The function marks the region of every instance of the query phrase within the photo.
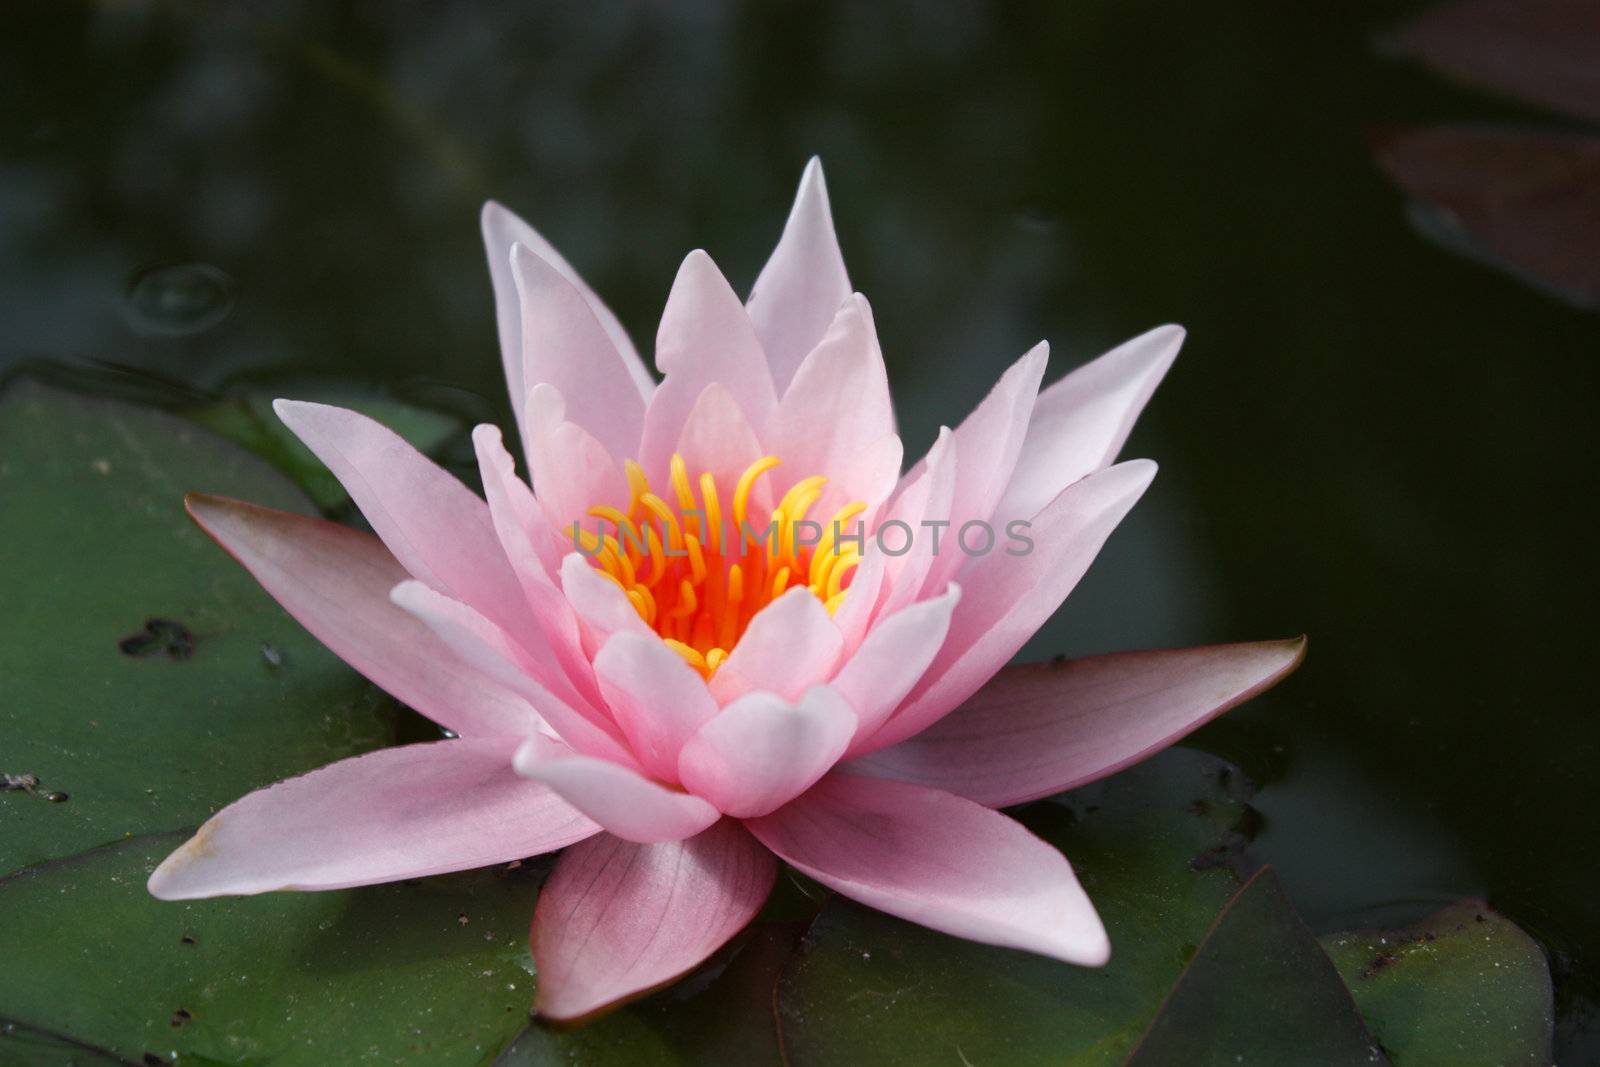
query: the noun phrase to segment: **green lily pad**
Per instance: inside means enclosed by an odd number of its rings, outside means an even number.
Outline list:
[[[112,401],[76,396],[20,381],[0,396],[0,539],[8,558],[0,570],[0,610],[5,611],[7,640],[0,644],[0,770],[22,787],[0,792],[0,874],[135,835],[193,825],[248,790],[375,747],[392,738],[396,706],[308,635],[188,519],[181,502],[185,490],[211,491],[307,514],[313,510],[304,495],[266,463],[177,417]]]
[[[1252,813],[1237,795],[1238,775],[1218,759],[1175,748],[1112,778],[1022,810],[1023,822],[1068,855],[1106,924],[1113,944],[1113,959],[1104,969],[1086,969],[1012,950],[978,945],[921,928],[836,897],[824,906],[779,985],[779,1011],[788,1060],[795,1065],[848,1063],[1107,1064],[1120,1063],[1144,1031],[1220,910],[1240,884],[1231,864],[1243,843]]]
[[[1338,1067],[1389,1063],[1372,1035],[1368,1032],[1340,976],[1294,909],[1270,867],[1259,872],[1227,906],[1127,1063],[1129,1067],[1221,1067],[1243,1063],[1298,1064]]]
[[[1479,900],[1455,903],[1414,925],[1394,930],[1365,930],[1329,935],[1321,940],[1375,1035],[1398,1063],[1413,1067],[1504,1067],[1519,1064],[1547,1067],[1553,1062],[1553,996],[1547,960],[1538,942]]]
[[[532,864],[331,893],[283,893],[177,904],[155,901],[143,888],[153,866],[188,835],[184,831],[137,838],[0,878],[0,961],[0,1012],[11,1027],[0,1026],[0,1062],[19,1067],[59,1065],[84,1051],[118,1062],[304,1065],[312,1067],[352,1063],[485,1064],[525,1025],[534,983],[526,937],[542,865]]]
[[[225,399],[187,410],[186,416],[263,458],[301,487],[323,511],[334,511],[350,499],[341,484],[316,457],[278,418],[268,397],[251,396]],[[296,398],[334,404],[365,414],[388,427],[423,453],[433,455],[461,430],[461,421],[447,414],[390,399],[344,395],[339,393],[306,395],[296,392]]]

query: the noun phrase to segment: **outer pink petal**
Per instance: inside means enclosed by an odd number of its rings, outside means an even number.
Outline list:
[[[1079,964],[1097,966],[1109,959],[1109,944],[1101,922],[1061,853],[1004,815],[959,797],[916,785],[834,773],[773,815],[745,822],[752,833],[780,857],[818,881],[862,903],[931,928],[979,942],[1023,949]]]
[[[748,315],[720,271],[704,251],[691,252],[682,264],[664,310],[657,338],[656,361],[665,378],[652,399],[646,414],[641,459],[652,476],[664,475],[667,460],[693,405],[708,385],[719,383],[728,389],[756,429],[761,430],[777,402],[764,354]]]
[[[1014,518],[1029,519],[1033,513],[1017,516],[995,514],[1020,453],[1048,356],[1048,346],[1041,342],[1006,371],[987,396],[954,432],[955,481],[948,527],[922,587],[924,595],[940,591],[947,580],[957,574],[970,557],[960,551],[958,541],[963,526],[970,521],[995,522],[997,539],[1003,538],[1003,526]]]
[[[944,643],[954,609],[960,599],[960,588],[952,583],[942,595],[913,605],[879,622],[830,683],[854,708],[859,722],[852,742],[863,743],[872,736],[921,677]]]
[[[573,1019],[667,982],[701,963],[748,923],[764,903],[776,876],[776,862],[736,822],[724,821],[689,839],[666,844],[636,845],[602,834],[564,852],[539,895],[531,931],[531,946],[539,981],[535,1011],[551,1019]]]
[[[726,660],[710,681],[711,694],[723,705],[748,692],[758,690],[769,691],[792,703],[811,685],[825,680],[833,673],[843,648],[843,638],[820,600],[805,587],[793,587],[756,614]]]
[[[1217,715],[1267,689],[1296,668],[1305,656],[1304,637],[1293,640],[1113,654],[1059,663],[1030,664],[1003,671],[971,699],[924,732],[849,765],[862,773],[932,786],[995,808],[1015,804],[1068,790],[1118,771],[1168,746]]]
[[[615,719],[644,769],[653,776],[668,782],[678,782],[679,753],[688,738],[719,711],[700,675],[655,635],[621,631],[610,638],[595,658],[594,667],[600,686]]]
[[[531,383],[523,375],[523,310],[511,267],[511,250],[514,244],[524,245],[562,274],[578,291],[622,358],[630,379],[634,381],[641,396],[647,398],[654,389],[654,382],[628,335],[616,318],[561,255],[527,223],[497,202],[489,201],[483,207],[481,221],[488,262],[495,293],[497,323],[511,402],[522,427],[524,401]]]
[[[697,732],[681,750],[680,773],[684,785],[726,814],[742,818],[768,814],[809,788],[839,760],[855,731],[857,717],[843,697],[825,685],[810,689],[798,703],[791,704],[768,693],[751,693],[733,702]]]
[[[1148,487],[1157,469],[1152,461],[1129,461],[1089,476],[1068,487],[1034,521],[1028,532],[1035,544],[1031,552],[1017,556],[1001,548],[978,560],[962,580],[966,594],[955,610],[945,645],[908,699],[862,750],[878,750],[922,731],[965,700],[998,671],[1059,606],[1086,571],[1108,537]]]
[[[1186,335],[1181,327],[1169,325],[1156,328],[1121,345],[1064,377],[1039,394],[1016,467],[996,514],[1007,519],[1028,519],[1038,513],[1067,485],[1115,460],[1139,415],[1171,365]]]
[[[568,417],[594,435],[613,455],[629,456],[638,447],[646,404],[623,359],[584,297],[559,270],[524,245],[514,245],[511,255],[512,271],[522,304],[522,347],[524,380],[528,389],[545,382],[558,389],[569,404]]]
[[[531,389],[527,401],[527,449],[534,493],[559,544],[571,549],[571,525],[576,520],[592,531],[594,520],[588,517],[589,508],[599,504],[627,507],[628,491],[622,467],[600,441],[578,424],[567,420],[565,399],[557,388],[544,382]]]
[[[826,331],[838,308],[852,292],[834,229],[820,160],[812,157],[804,170],[794,204],[779,242],[752,289],[747,308],[765,350],[774,382],[780,394],[787,389],[798,368]]]
[[[189,899],[284,890],[326,890],[430,875],[504,862],[557,849],[594,834],[599,828],[542,786],[517,777],[510,764],[518,739],[504,737],[442,741],[385,749],[342,761],[246,795],[209,819],[191,839],[161,863],[149,879],[149,892],[162,899]]]
[[[618,764],[587,756],[550,756],[547,744],[534,737],[516,753],[514,764],[519,775],[544,783],[575,807],[615,836],[639,843],[674,841],[699,833],[718,819],[718,811],[704,799],[668,788]]]
[[[414,579],[397,585],[390,595],[394,602],[427,624],[452,650],[485,674],[523,696],[565,743],[578,752],[602,757],[633,765],[633,760],[617,729],[603,713],[584,702],[546,663],[536,662],[524,647],[469,607],[442,595]]]
[[[283,421],[338,478],[380,538],[411,575],[472,606],[500,625],[518,633],[533,625],[532,616],[501,547],[485,502],[391,431],[363,415],[333,406],[279,399],[273,407]]]
[[[845,301],[822,340],[803,362],[762,435],[772,452],[784,459],[784,467],[774,473],[776,492],[781,492],[803,477],[821,473],[829,477],[828,491],[813,509],[813,516],[830,517],[839,507],[858,499],[875,505],[889,495],[897,480],[902,457],[894,421],[886,372],[865,298],[857,294]]]
[[[250,572],[290,614],[339,657],[397,699],[452,730],[465,735],[524,734],[537,727],[538,718],[526,702],[464,662],[422,624],[390,601],[390,590],[409,575],[376,537],[335,524],[218,497],[190,494],[185,503],[195,521]]]

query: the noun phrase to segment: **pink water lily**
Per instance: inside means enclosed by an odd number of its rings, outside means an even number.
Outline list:
[[[616,319],[534,229],[492,202],[482,213],[507,377],[532,490],[492,425],[474,431],[484,500],[374,421],[338,407],[279,400],[277,413],[339,478],[377,535],[227,499],[191,496],[190,514],[298,620],[359,672],[457,737],[368,753],[255,792],[220,811],[152,874],[149,891],[165,899],[348,887],[501,863],[566,847],[539,896],[530,932],[542,1015],[577,1018],[686,973],[725,943],[762,907],[781,860],[845,896],[940,931],[1092,966],[1106,962],[1110,944],[1064,856],[996,809],[1090,782],[1154,752],[1283,676],[1300,661],[1301,640],[1116,655],[1000,670],[1061,603],[1155,474],[1149,461],[1112,462],[1183,339],[1175,326],[1144,333],[1042,390],[1044,344],[1017,360],[974,411],[906,474],[869,305],[847,282],[819,164],[810,163],[778,246],[743,303],[704,251],[688,255],[672,288],[656,338],[657,384]],[[1010,539],[978,552],[985,531]]]

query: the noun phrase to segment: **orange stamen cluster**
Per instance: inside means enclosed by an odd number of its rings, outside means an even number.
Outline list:
[[[827,479],[816,475],[796,482],[773,509],[768,525],[758,527],[749,516],[750,495],[758,479],[781,463],[770,455],[749,466],[738,479],[731,498],[731,511],[725,511],[713,474],[704,472],[692,483],[683,457],[674,453],[670,463],[671,502],[654,493],[642,468],[632,460],[625,464],[630,493],[627,511],[604,505],[591,508],[588,515],[602,521],[598,529],[574,528],[579,548],[599,570],[622,589],[642,619],[704,677],[709,678],[724,661],[757,612],[792,587],[806,586],[833,614],[846,596],[845,580],[860,562],[860,542],[852,538],[851,522],[866,509],[860,501],[841,508],[823,527],[817,545],[798,545],[797,527],[821,495]]]

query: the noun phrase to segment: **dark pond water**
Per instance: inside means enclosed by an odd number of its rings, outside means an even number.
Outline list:
[[[205,5],[13,5],[0,45],[0,361],[98,367],[100,381],[156,399],[209,391],[291,391],[310,380],[353,380],[473,419],[507,416],[476,219],[482,199],[500,198],[545,230],[608,299],[645,349],[679,258],[701,245],[746,286],[775,237],[806,156],[823,156],[853,282],[872,298],[910,447],[918,452],[1035,339],[1054,343],[1053,376],[1147,326],[1177,320],[1191,339],[1129,447],[1163,463],[1156,485],[1030,655],[1311,634],[1310,661],[1290,683],[1205,731],[1199,742],[1241,762],[1260,783],[1266,828],[1258,844],[1316,928],[1418,913],[1478,893],[1542,938],[1555,958],[1568,1056],[1598,1054],[1600,907],[1595,907],[1597,763],[1594,469],[1600,318],[1423,238],[1369,152],[1371,130],[1450,121],[1563,123],[1379,52],[1374,43],[1419,5],[1154,4],[1099,1],[997,10],[958,4],[686,5],[258,5],[226,16]]]

